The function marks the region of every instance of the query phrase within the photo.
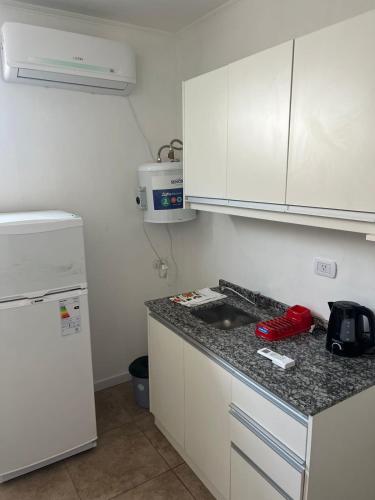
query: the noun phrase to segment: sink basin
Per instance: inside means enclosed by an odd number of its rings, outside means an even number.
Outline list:
[[[223,330],[229,330],[252,323],[258,322],[260,318],[256,317],[228,304],[223,304],[216,306],[203,309],[190,311],[192,315],[200,319],[211,326]]]

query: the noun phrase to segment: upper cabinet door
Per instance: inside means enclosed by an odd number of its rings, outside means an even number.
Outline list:
[[[296,40],[295,45],[290,147],[287,190],[287,204],[358,211],[375,212],[375,141],[374,137],[375,123],[375,62],[374,58],[375,36],[375,11],[330,27]]]
[[[290,101],[293,50],[293,40],[281,45],[254,55],[229,65],[228,74],[229,99],[228,104],[228,199],[285,204],[288,145]]]
[[[184,83],[184,173],[185,195],[215,198],[226,198],[227,130],[227,66],[195,78]]]

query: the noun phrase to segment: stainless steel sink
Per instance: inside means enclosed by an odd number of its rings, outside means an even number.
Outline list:
[[[242,311],[242,310],[228,304],[221,304],[221,305],[210,307],[204,309],[194,310],[190,311],[192,315],[200,319],[211,326],[223,330],[229,330],[249,324],[258,322],[260,318]]]

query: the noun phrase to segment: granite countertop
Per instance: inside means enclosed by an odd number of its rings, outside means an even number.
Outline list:
[[[146,306],[154,314],[183,335],[186,339],[199,344],[243,376],[258,384],[306,417],[314,415],[370,387],[375,385],[375,358],[360,357],[356,358],[345,358],[332,355],[325,349],[325,338],[324,323],[316,320],[320,328],[317,333],[308,333],[295,336],[281,341],[271,342],[258,338],[255,334],[255,323],[225,331],[210,326],[191,314],[191,308],[174,303],[167,298],[146,301]],[[226,299],[197,307],[204,308],[215,306],[221,303],[228,303],[258,317],[263,321],[282,314],[288,306],[260,295],[256,307],[229,291],[225,290]],[[295,359],[296,367],[285,370],[273,365],[271,361],[257,354],[257,350],[266,347]],[[254,297],[253,292],[221,280],[219,284],[229,286],[248,297]]]

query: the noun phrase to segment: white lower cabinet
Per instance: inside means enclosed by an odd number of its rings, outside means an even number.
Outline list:
[[[228,411],[231,397],[231,375],[225,370],[191,345],[184,343],[185,380],[185,451],[187,455],[223,498],[229,498],[230,466],[230,435]]]
[[[184,341],[172,331],[153,318],[149,316],[148,331],[149,366],[150,388],[150,409],[155,417],[174,440],[182,447],[184,446],[184,379],[183,356],[183,347]]]
[[[302,500],[369,500],[373,498],[373,471],[375,467],[375,434],[372,429],[375,418],[375,386],[368,389],[307,419],[271,394],[254,383],[243,383],[207,355],[149,315],[148,327],[151,410],[159,427],[218,500]]]
[[[287,492],[293,500],[299,497],[302,486],[302,474],[298,473],[265,442],[234,417],[234,409],[240,404],[243,410],[235,410],[250,421],[263,415],[263,409],[269,414],[272,422],[280,417],[272,407],[267,407],[268,402],[256,399],[251,389],[235,379],[231,374],[216,362],[149,315],[148,328],[150,387],[150,407],[159,427],[177,448],[184,458],[217,499],[222,500],[270,500],[283,498],[282,493]],[[262,407],[262,412],[254,411],[252,417],[246,416],[249,409],[246,404],[252,401],[256,407]],[[283,419],[283,430],[288,421]]]
[[[304,465],[300,462],[298,462],[289,449],[268,432],[258,423],[253,420],[238,409],[231,412],[231,440],[232,444],[243,452],[263,474],[273,482],[279,489],[283,493],[285,498],[289,498],[295,500],[300,500],[303,491],[304,471]]]
[[[234,377],[233,379],[232,386],[232,403],[251,419],[261,424],[264,429],[283,443],[288,448],[299,457],[304,460],[306,456],[307,436],[307,426],[293,418],[280,408],[265,398],[253,389]]]
[[[276,486],[252,461],[237,449],[232,448],[231,453],[231,491],[230,496],[231,500],[280,500],[286,498],[278,490]]]

